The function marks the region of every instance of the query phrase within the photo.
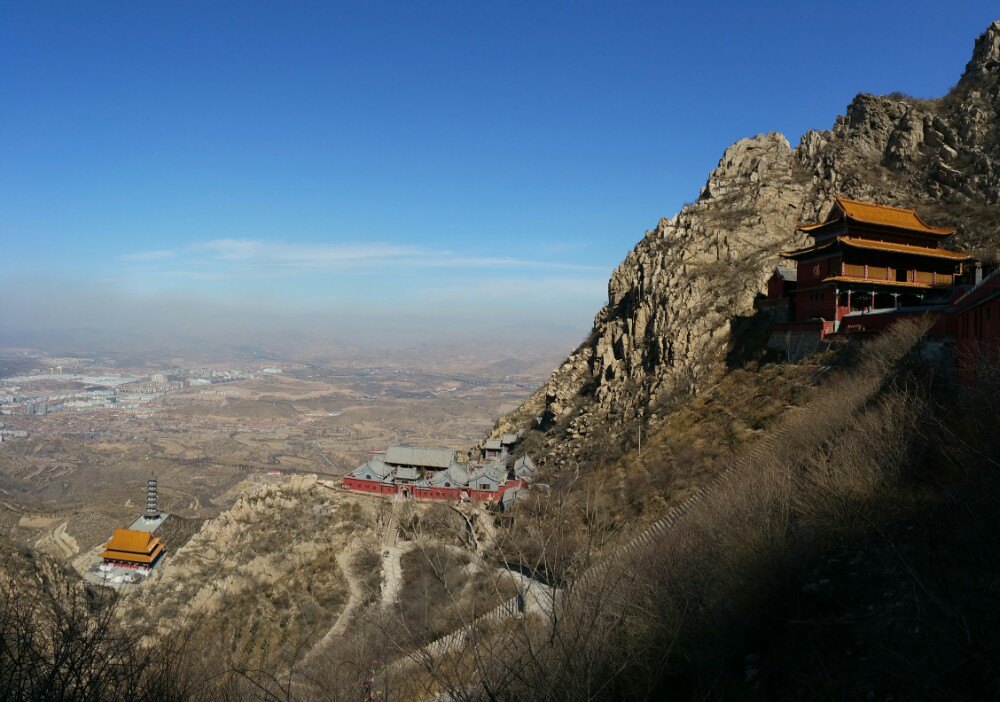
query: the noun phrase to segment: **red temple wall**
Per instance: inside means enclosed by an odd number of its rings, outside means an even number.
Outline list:
[[[967,384],[973,383],[981,360],[987,360],[994,362],[1000,361],[1000,299],[994,299],[955,315],[956,357],[958,362],[960,377]]]
[[[797,287],[802,288],[821,283],[825,278],[841,274],[841,258],[840,253],[832,256],[797,262]]]
[[[833,287],[816,290],[799,292],[795,293],[795,321],[805,321],[815,317],[820,317],[827,320],[833,320],[836,316],[836,302]]]
[[[476,490],[453,487],[449,488],[439,487],[435,488],[411,486],[407,486],[412,497],[419,499],[439,499],[460,501],[462,492],[467,493],[469,500],[477,502],[489,502],[499,500],[506,489],[525,485],[524,481],[516,480],[502,485],[495,491]],[[344,488],[356,491],[379,495],[395,495],[405,486],[387,485],[377,482],[344,477],[341,482]]]
[[[767,297],[771,299],[781,298],[784,294],[784,279],[776,272],[767,280]]]

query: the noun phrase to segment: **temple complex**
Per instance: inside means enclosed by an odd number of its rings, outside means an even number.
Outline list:
[[[838,197],[825,221],[798,226],[798,230],[810,236],[813,242],[807,246],[781,254],[795,263],[794,288],[789,299],[787,324],[818,326],[821,336],[839,332],[873,330],[883,326],[882,320],[873,320],[869,315],[949,304],[955,286],[964,280],[972,257],[966,253],[945,248],[943,244],[955,229],[929,226],[913,210],[856,201]],[[769,293],[778,292],[770,284]]]
[[[158,482],[154,477],[147,481],[145,510],[126,528],[115,528],[111,538],[94,559],[94,564],[85,575],[89,582],[100,585],[115,588],[125,587],[141,582],[162,559],[166,552],[165,546],[154,533],[170,516],[160,511],[158,503]]]
[[[516,439],[516,435],[510,435],[508,443],[496,442],[496,457],[480,462],[464,462],[457,460],[456,453],[450,449],[391,446],[383,456],[376,456],[344,477],[342,483],[343,489],[373,494],[414,498],[497,503],[501,505],[507,504],[535,468],[530,461],[522,461],[512,469],[507,464],[508,453]]]
[[[112,537],[99,557],[106,563],[121,567],[148,569],[154,567],[164,552],[164,547],[157,537],[148,531],[132,529],[114,529]]]
[[[983,277],[983,266],[967,253],[946,248],[944,244],[956,230],[928,225],[912,210],[837,197],[826,220],[797,227],[813,240],[808,246],[782,253],[795,267],[777,267],[767,283],[767,294],[756,301],[754,306],[774,323],[768,345],[796,358],[817,349],[821,341],[876,333],[906,316],[930,316],[934,319],[928,335],[953,350],[960,377],[969,384],[983,360],[1000,357],[1000,268]]]

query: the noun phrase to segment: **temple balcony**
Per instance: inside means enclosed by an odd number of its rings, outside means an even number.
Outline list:
[[[843,263],[840,278],[846,278],[861,281],[925,285],[933,287],[947,288],[955,284],[957,276],[952,273],[911,269],[903,269],[886,266],[876,266],[864,264]]]

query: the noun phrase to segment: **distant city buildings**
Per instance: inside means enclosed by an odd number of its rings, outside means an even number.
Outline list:
[[[203,387],[252,379],[255,375],[246,371],[227,369],[198,369],[189,371],[180,369],[152,374],[148,379],[129,374],[88,375],[77,373],[57,374],[60,364],[48,367],[33,369],[30,374],[0,380],[0,415],[16,415],[36,416],[61,411],[84,411],[98,409],[113,409],[124,412],[136,412],[164,395],[188,387]],[[81,389],[67,389],[67,383],[78,383]],[[79,362],[72,366],[67,359],[62,365],[79,367]],[[229,391],[224,396],[236,394]]]

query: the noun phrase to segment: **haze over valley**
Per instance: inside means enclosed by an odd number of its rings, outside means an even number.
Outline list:
[[[517,407],[552,371],[559,352],[520,345],[517,349],[444,348],[420,355],[427,362],[410,366],[414,351],[352,357],[346,354],[297,362],[250,347],[233,354],[238,360],[205,364],[160,355],[112,354],[90,358],[7,349],[0,356],[0,418],[7,436],[0,457],[0,487],[7,508],[0,517],[0,527],[16,541],[28,543],[61,560],[71,560],[103,543],[114,525],[127,522],[139,504],[147,477],[160,478],[162,508],[178,518],[199,522],[231,506],[239,494],[261,484],[278,483],[294,473],[338,477],[388,445],[414,442],[469,450],[499,417]]]
[[[1000,174],[1000,21],[992,4],[912,2],[902,14],[894,3],[669,6],[661,3],[213,4],[54,6],[15,2],[0,6],[0,449],[0,702],[327,702],[634,702],[638,700],[980,700],[1000,698]]]

